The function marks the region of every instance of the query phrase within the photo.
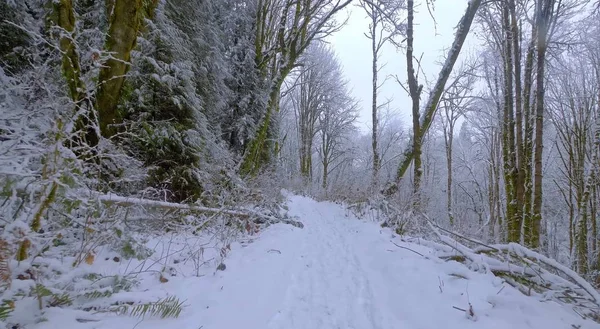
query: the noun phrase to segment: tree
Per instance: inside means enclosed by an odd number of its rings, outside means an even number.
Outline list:
[[[256,36],[255,41],[256,65],[262,77],[269,82],[269,94],[266,109],[259,127],[244,156],[240,169],[241,175],[255,175],[271,163],[272,155],[276,152],[273,122],[278,113],[281,88],[284,81],[297,64],[301,56],[312,42],[321,40],[342,27],[333,19],[336,14],[350,4],[351,0],[319,0],[315,1],[307,0],[257,0],[257,11],[255,29]]]
[[[225,24],[223,32],[226,36],[225,49],[227,61],[226,66],[230,68],[226,81],[227,87],[231,92],[228,96],[227,106],[223,109],[225,113],[224,118],[220,124],[226,140],[237,157],[242,157],[245,151],[255,134],[263,113],[267,105],[268,89],[267,83],[260,73],[255,61],[257,57],[255,46],[256,42],[256,34],[253,29],[256,22],[257,9],[255,0],[249,3],[237,0],[227,0],[233,4],[227,5]]]
[[[600,83],[596,47],[592,38],[588,38],[587,33],[593,33],[598,24],[584,21],[587,31],[577,36],[578,44],[557,59],[561,65],[549,68],[554,79],[548,81],[547,86],[546,108],[548,117],[557,135],[555,141],[558,153],[560,174],[554,179],[562,197],[568,214],[568,227],[569,253],[573,258],[573,265],[579,273],[586,274],[598,270],[598,215],[598,159],[599,131],[598,118]]]
[[[318,131],[318,127],[317,122],[324,108],[325,99],[333,93],[332,89],[336,85],[331,83],[335,71],[339,69],[339,64],[337,64],[330,49],[324,43],[318,43],[310,45],[303,57],[302,65],[298,70],[297,77],[293,89],[290,93],[290,97],[295,114],[299,136],[300,175],[304,178],[306,184],[312,180],[312,174],[313,166],[312,162],[313,146],[313,141]]]
[[[419,105],[415,106],[415,102],[418,98],[413,98],[413,116],[417,112],[416,116],[413,120],[413,133],[409,142],[400,159],[396,177],[396,183],[386,190],[387,195],[398,190],[397,185],[404,175],[413,160],[416,162],[414,166],[418,177],[415,177],[415,182],[412,187],[415,192],[418,188],[420,176],[420,150],[426,133],[430,126],[437,108],[441,96],[467,36],[476,13],[481,3],[481,0],[470,0],[464,15],[459,22],[454,41],[448,53],[445,61],[441,69],[437,80],[428,97],[428,99],[421,114],[419,110]],[[415,95],[420,94],[422,89],[415,80],[412,50],[413,37],[414,1],[407,1],[410,17],[407,27],[407,52],[406,61],[411,63],[407,69],[409,72],[409,79],[413,79],[412,84],[412,89]],[[410,49],[410,57],[408,52]]]
[[[385,80],[381,83],[378,82],[378,74],[385,64],[381,65],[378,63],[383,47],[397,35],[399,31],[389,25],[389,20],[385,18],[397,16],[399,11],[402,9],[403,1],[379,0],[361,0],[358,5],[364,10],[369,20],[369,28],[365,36],[371,40],[372,68],[372,101],[371,105],[372,121],[372,136],[373,174],[372,185],[374,189],[378,188],[379,172],[381,165],[381,156],[378,144],[379,136],[378,128],[379,124],[378,113],[391,102],[389,100],[378,105],[378,98],[379,90],[385,82]]]
[[[118,125],[122,120],[117,110],[117,106],[120,100],[122,88],[127,73],[130,67],[131,53],[135,46],[138,34],[142,27],[144,15],[151,18],[158,3],[157,0],[146,1],[138,0],[112,0],[107,2],[106,12],[110,14],[108,31],[104,49],[107,54],[108,58],[100,70],[98,79],[99,85],[96,97],[96,102],[100,132],[105,137],[112,137],[117,131],[113,125]]]
[[[575,239],[575,248],[578,271],[583,274],[587,273],[589,268],[588,253],[588,226],[590,222],[590,197],[593,186],[590,182],[594,175],[593,164],[595,123],[594,116],[596,109],[595,99],[598,87],[590,67],[577,62],[568,64],[571,68],[560,76],[560,82],[556,82],[551,88],[553,100],[547,104],[553,109],[551,118],[558,133],[558,150],[565,175],[565,185],[559,185],[564,196],[573,196],[565,200],[567,205],[570,209],[570,236]]]
[[[452,205],[453,177],[453,159],[452,161],[455,127],[458,121],[468,111],[473,99],[469,96],[473,91],[476,80],[475,71],[477,68],[477,63],[468,63],[461,66],[458,71],[453,80],[446,89],[441,99],[440,107],[442,110],[439,115],[442,125],[446,157],[447,171],[447,184],[446,188],[447,202],[447,212],[450,225],[454,225],[454,218]]]
[[[320,99],[321,111],[320,109],[318,119],[319,133],[321,138],[321,142],[317,149],[321,159],[322,171],[322,187],[326,192],[328,188],[330,174],[336,169],[351,158],[344,158],[347,153],[344,143],[350,136],[354,129],[354,123],[358,115],[357,110],[358,104],[349,94],[347,83],[343,78],[342,70],[337,60],[333,57],[333,53],[330,51],[323,54],[329,58],[328,65],[331,65],[326,72],[327,84],[327,88]]]

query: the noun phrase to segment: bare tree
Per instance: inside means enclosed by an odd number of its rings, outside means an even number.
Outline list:
[[[323,43],[319,42],[310,46],[303,57],[302,64],[298,71],[294,86],[289,95],[294,111],[297,124],[299,147],[300,173],[306,183],[312,180],[312,171],[313,167],[312,160],[314,138],[318,132],[318,120],[324,107],[324,100],[336,91],[331,89],[336,87],[331,80],[339,69],[339,67],[331,50]]]
[[[344,147],[346,141],[355,128],[354,123],[357,117],[358,102],[351,97],[347,85],[347,81],[344,80],[341,68],[337,60],[333,59],[333,53],[330,51],[324,54],[332,59],[329,63],[333,68],[327,70],[328,73],[326,77],[328,86],[320,99],[321,110],[319,111],[318,126],[321,142],[317,149],[321,159],[322,171],[322,187],[327,192],[329,175],[340,166],[351,159],[346,157],[348,149]]]
[[[379,65],[379,59],[382,51],[385,44],[392,40],[400,32],[394,28],[389,26],[389,21],[385,17],[397,16],[398,12],[402,9],[404,1],[394,0],[360,0],[359,5],[367,15],[369,22],[369,27],[368,32],[364,34],[371,42],[372,66],[372,101],[371,105],[372,119],[372,137],[373,169],[372,186],[375,191],[379,184],[379,172],[381,165],[381,153],[378,145],[379,135],[378,129],[379,125],[378,114],[382,108],[390,104],[389,100],[378,105],[378,98],[379,90],[385,81],[378,83],[378,76],[379,72],[385,65]]]
[[[476,63],[466,63],[461,66],[455,75],[453,80],[446,89],[445,93],[442,97],[440,107],[442,110],[439,115],[442,127],[446,157],[447,179],[446,193],[447,199],[447,212],[450,225],[454,225],[454,218],[452,205],[453,175],[453,145],[455,129],[458,120],[465,115],[474,98],[470,96],[473,93],[474,85],[477,80],[475,73],[478,64]]]
[[[470,30],[471,26],[482,0],[470,0],[464,15],[459,22],[453,43],[448,53],[445,61],[439,73],[438,79],[430,93],[421,115],[419,108],[417,97],[413,98],[413,94],[419,96],[423,88],[418,85],[414,71],[413,58],[412,54],[413,50],[414,1],[407,1],[408,13],[409,18],[407,24],[406,34],[407,36],[407,55],[406,57],[409,74],[409,87],[412,91],[411,97],[413,100],[413,133],[407,146],[400,159],[396,177],[396,183],[386,190],[386,194],[393,193],[398,190],[397,185],[404,175],[411,162],[415,161],[414,165],[416,177],[413,186],[413,191],[418,191],[421,172],[420,165],[421,146],[438,107],[438,104],[465,40]]]
[[[245,153],[240,169],[241,173],[245,175],[254,175],[270,163],[276,148],[274,144],[275,136],[272,128],[274,119],[278,113],[281,88],[286,78],[297,65],[301,56],[313,41],[321,40],[339,29],[343,25],[333,20],[336,14],[350,4],[351,0],[256,0],[256,35],[255,39],[256,65],[263,78],[270,82],[269,98],[264,116],[256,134]]]

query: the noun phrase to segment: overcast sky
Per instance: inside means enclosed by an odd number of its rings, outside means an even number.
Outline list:
[[[366,132],[370,130],[371,124],[371,62],[372,58],[370,42],[364,34],[368,29],[369,23],[363,10],[352,4],[345,14],[349,19],[347,25],[343,29],[332,36],[328,40],[333,46],[344,69],[345,77],[349,81],[353,96],[360,101],[359,127]],[[456,25],[464,13],[468,0],[436,0],[434,15],[437,25],[433,21],[425,5],[425,1],[416,8],[415,21],[415,56],[423,55],[422,62],[423,68],[429,80],[434,82],[439,71],[439,63],[452,42]],[[405,126],[411,123],[410,106],[410,100],[407,94],[394,79],[389,79],[381,90],[378,99],[383,102],[386,98],[392,98],[391,107],[397,110]],[[404,53],[396,51],[394,47],[388,46],[383,52],[380,62],[387,63],[386,67],[381,71],[379,77],[380,81],[389,75],[398,75],[402,82],[406,81],[406,59]],[[419,81],[423,83],[422,76]]]

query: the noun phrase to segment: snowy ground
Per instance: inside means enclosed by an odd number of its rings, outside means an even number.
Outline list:
[[[459,328],[463,329],[530,328],[551,329],[600,328],[599,324],[584,320],[571,310],[552,301],[543,302],[523,295],[493,276],[471,272],[459,263],[441,261],[434,257],[428,259],[394,245],[390,240],[425,255],[432,255],[433,251],[419,245],[403,243],[388,230],[382,229],[376,224],[356,220],[341,207],[332,203],[320,203],[304,197],[291,196],[290,213],[298,216],[305,225],[304,229],[282,224],[273,225],[249,243],[232,245],[232,251],[225,261],[226,271],[211,271],[202,277],[177,275],[164,284],[157,281],[140,285],[144,295],[162,297],[171,293],[185,301],[186,308],[177,319],[137,318],[104,314],[91,315],[78,311],[56,308],[48,308],[44,316],[47,320],[38,324],[33,328],[116,329],[162,329],[166,328],[189,329],[352,329],[418,329]],[[472,305],[474,318],[455,308],[467,310]],[[95,321],[80,323],[75,318],[83,318]]]

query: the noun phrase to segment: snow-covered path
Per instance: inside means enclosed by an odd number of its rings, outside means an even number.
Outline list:
[[[597,324],[583,320],[574,313],[553,302],[542,302],[525,296],[491,276],[471,272],[458,263],[441,261],[433,257],[425,258],[391,243],[391,239],[426,256],[432,251],[419,245],[403,243],[375,223],[362,222],[353,218],[341,207],[332,203],[320,203],[304,197],[292,196],[290,204],[290,213],[298,216],[305,225],[304,230],[281,224],[272,226],[250,243],[235,247],[226,261],[227,269],[201,278],[184,278],[159,285],[161,291],[174,294],[186,301],[187,306],[179,318],[162,320],[149,318],[141,322],[137,319],[117,316],[104,317],[100,322],[56,324],[52,317],[60,316],[59,310],[49,314],[49,321],[38,328],[66,328],[127,329],[135,327],[145,329],[171,328],[182,329],[386,329],[428,329],[457,328],[498,329],[541,328],[545,329],[600,328]],[[455,308],[468,309],[470,303],[474,309],[475,320]]]

